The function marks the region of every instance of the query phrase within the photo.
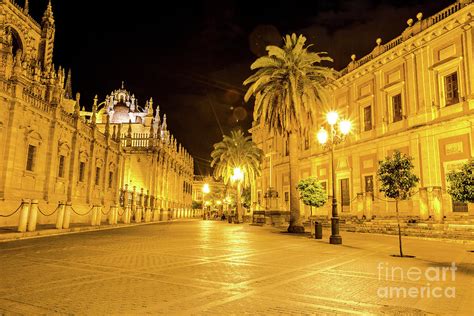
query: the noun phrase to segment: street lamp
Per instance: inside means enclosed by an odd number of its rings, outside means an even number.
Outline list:
[[[330,132],[326,131],[323,126],[316,135],[319,143],[330,148],[332,192],[332,208],[331,229],[330,244],[342,244],[342,239],[339,233],[339,220],[337,208],[336,189],[336,176],[334,166],[334,149],[336,144],[343,142],[345,138],[351,131],[351,122],[345,119],[341,120],[338,113],[335,111],[329,111],[326,116],[327,123],[330,125]],[[339,121],[338,130],[335,126]]]
[[[206,217],[205,206],[205,195],[209,193],[210,192],[210,188],[208,183],[205,183],[202,188],[203,196],[202,202],[203,208],[203,219],[207,218]]]
[[[241,223],[242,218],[241,217],[242,212],[241,211],[240,195],[241,187],[241,183],[244,177],[244,174],[240,167],[235,167],[233,171],[233,175],[231,176],[231,180],[237,182],[237,202],[236,200],[237,206],[237,221]]]

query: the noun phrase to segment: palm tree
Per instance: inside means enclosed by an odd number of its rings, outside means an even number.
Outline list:
[[[211,167],[215,166],[213,175],[217,178],[221,177],[226,185],[230,183],[234,174],[234,169],[239,167],[244,176],[242,181],[237,181],[237,209],[238,221],[242,223],[242,212],[240,202],[241,186],[246,187],[254,185],[256,177],[261,175],[261,164],[263,153],[251,139],[251,136],[245,136],[241,130],[232,131],[230,136],[224,135],[221,142],[214,144],[214,149],[211,154],[212,160]]]
[[[332,69],[321,65],[322,61],[333,61],[324,53],[310,52],[305,44],[307,38],[293,34],[285,36],[283,47],[267,46],[268,55],[258,58],[251,66],[251,70],[258,70],[244,81],[244,85],[250,85],[245,96],[246,103],[251,96],[255,96],[254,120],[262,125],[267,126],[269,131],[288,137],[290,174],[290,223],[287,232],[304,232],[304,228],[301,222],[297,189],[298,175],[298,135],[302,135],[317,122],[316,117],[319,108],[326,103],[326,97],[325,86],[336,78],[337,72]]]

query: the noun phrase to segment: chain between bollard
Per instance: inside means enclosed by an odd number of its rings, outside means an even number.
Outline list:
[[[118,214],[118,216],[122,216],[124,214],[125,210],[121,207],[119,210],[122,209],[123,210],[121,214],[119,211],[117,212]]]
[[[76,214],[80,216],[84,216],[87,215],[93,210],[94,206],[92,207],[91,208],[89,211],[83,214],[80,213],[75,210],[74,209],[71,205],[71,210]]]
[[[109,207],[109,210],[106,214],[101,208],[101,213],[106,216],[110,214],[111,210]]]
[[[46,214],[41,210],[39,206],[38,205],[38,210],[43,216],[47,217],[51,216],[55,213],[56,213],[59,208],[59,206],[52,212],[50,214]]]
[[[15,211],[8,215],[1,215],[0,213],[0,217],[6,217],[4,218],[12,216],[19,211],[21,207],[26,203],[22,202],[21,203]]]

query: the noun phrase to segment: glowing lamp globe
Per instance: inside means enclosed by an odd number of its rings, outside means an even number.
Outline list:
[[[204,184],[202,189],[203,193],[207,194],[208,192],[209,194],[210,190],[209,184],[205,183],[207,184]]]
[[[233,179],[237,181],[242,180],[244,175],[243,174],[242,170],[238,167],[236,167],[235,169],[234,167]]]
[[[344,135],[348,135],[350,133],[351,129],[351,122],[348,120],[341,120],[339,124],[339,128],[340,132]]]
[[[331,125],[337,124],[336,123],[339,117],[338,113],[335,111],[329,111],[326,116],[327,122]]]
[[[317,138],[319,143],[324,145],[327,142],[328,138],[328,132],[323,128],[322,128],[318,131],[317,136]]]

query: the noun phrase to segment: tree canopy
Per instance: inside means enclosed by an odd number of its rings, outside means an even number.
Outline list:
[[[452,197],[455,201],[464,202],[474,203],[474,159],[471,159],[461,167],[461,169],[457,171],[452,171],[447,174],[448,186],[448,192]]]
[[[244,187],[248,187],[261,173],[261,164],[263,156],[262,150],[257,147],[255,143],[251,140],[251,136],[245,136],[241,130],[235,130],[231,132],[230,136],[224,135],[221,142],[214,144],[214,149],[211,154],[212,160],[211,167],[214,167],[214,176],[218,178],[222,177],[225,184],[229,183],[234,172],[234,168],[239,167],[243,171],[244,178],[242,183]]]
[[[404,200],[410,198],[412,189],[417,185],[419,178],[415,175],[413,173],[414,166],[412,162],[412,158],[396,150],[391,157],[386,157],[385,160],[379,162],[379,168],[377,173],[380,183],[380,192],[383,192],[386,197],[398,200]]]
[[[309,52],[310,45],[305,46],[306,37],[297,34],[285,35],[283,47],[267,46],[268,55],[258,58],[251,66],[251,70],[258,70],[244,81],[244,85],[250,85],[244,98],[247,102],[251,96],[255,96],[254,120],[280,133],[301,132],[300,128],[305,130],[315,124],[317,119],[317,105],[327,104],[326,90],[325,86],[336,78],[338,72],[320,64],[325,61],[333,61],[325,52]]]
[[[310,177],[305,179],[300,180],[297,186],[297,188],[300,194],[300,200],[302,200],[304,204],[309,206],[316,207],[321,207],[326,203],[327,199],[326,191],[325,190],[318,179],[315,177]]]

